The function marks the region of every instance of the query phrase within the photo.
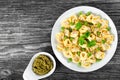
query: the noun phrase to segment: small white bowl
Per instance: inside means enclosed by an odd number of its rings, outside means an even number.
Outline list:
[[[49,76],[54,72],[56,67],[56,63],[54,57],[50,54],[46,52],[40,52],[36,54],[35,54],[30,61],[28,65],[23,74],[23,79],[26,80],[36,80],[48,77]],[[36,57],[40,55],[41,54],[43,54],[49,57],[53,62],[53,67],[51,71],[44,75],[38,75],[34,73],[32,69],[32,65]]]

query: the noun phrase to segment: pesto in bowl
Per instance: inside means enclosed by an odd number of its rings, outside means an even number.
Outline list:
[[[52,71],[53,65],[53,63],[51,59],[47,56],[43,54],[41,54],[37,56],[34,61],[32,65],[32,68],[33,72],[37,74],[38,75],[42,75],[47,74],[51,69]]]

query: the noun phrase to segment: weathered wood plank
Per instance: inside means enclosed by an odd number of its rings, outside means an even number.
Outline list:
[[[104,1],[98,0],[0,0],[0,80],[23,80],[22,75],[24,70],[29,62],[30,58],[36,53],[41,51],[45,51],[50,53],[56,58],[52,50],[50,41],[51,33],[52,28],[55,21],[62,13],[71,8],[78,6],[86,5],[96,7],[102,10],[108,14],[111,17],[115,24],[118,32],[118,37],[120,37],[120,0],[108,0]],[[89,73],[80,73],[73,71],[70,70],[65,67],[56,59],[57,63],[57,67],[55,73],[49,77],[42,80],[88,80],[89,79],[94,80],[92,79],[99,80],[119,80],[120,78],[120,50],[120,42],[118,42],[118,47],[114,56],[109,63],[102,68],[96,71]]]

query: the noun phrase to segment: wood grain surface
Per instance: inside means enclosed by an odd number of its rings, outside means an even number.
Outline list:
[[[109,63],[100,69],[96,71],[88,73],[81,73],[70,70],[62,65],[56,58],[52,50],[50,41],[52,28],[57,18],[64,12],[69,9],[77,6],[81,6],[83,5],[96,7],[102,10],[108,14],[111,17],[115,24],[118,32],[118,36],[119,38],[120,30],[120,0],[0,0],[0,80],[23,80],[22,75],[31,58],[34,54],[38,52],[45,51],[51,53],[55,58],[57,63],[57,67],[55,72],[49,77],[42,80],[120,80],[120,42],[118,42],[118,46],[116,52],[114,56]]]

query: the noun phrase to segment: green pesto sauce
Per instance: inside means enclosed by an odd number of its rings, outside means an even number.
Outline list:
[[[38,75],[43,75],[48,73],[53,67],[53,63],[51,59],[47,56],[42,54],[40,54],[40,55],[36,57],[33,63],[32,68],[33,72],[37,74]]]

